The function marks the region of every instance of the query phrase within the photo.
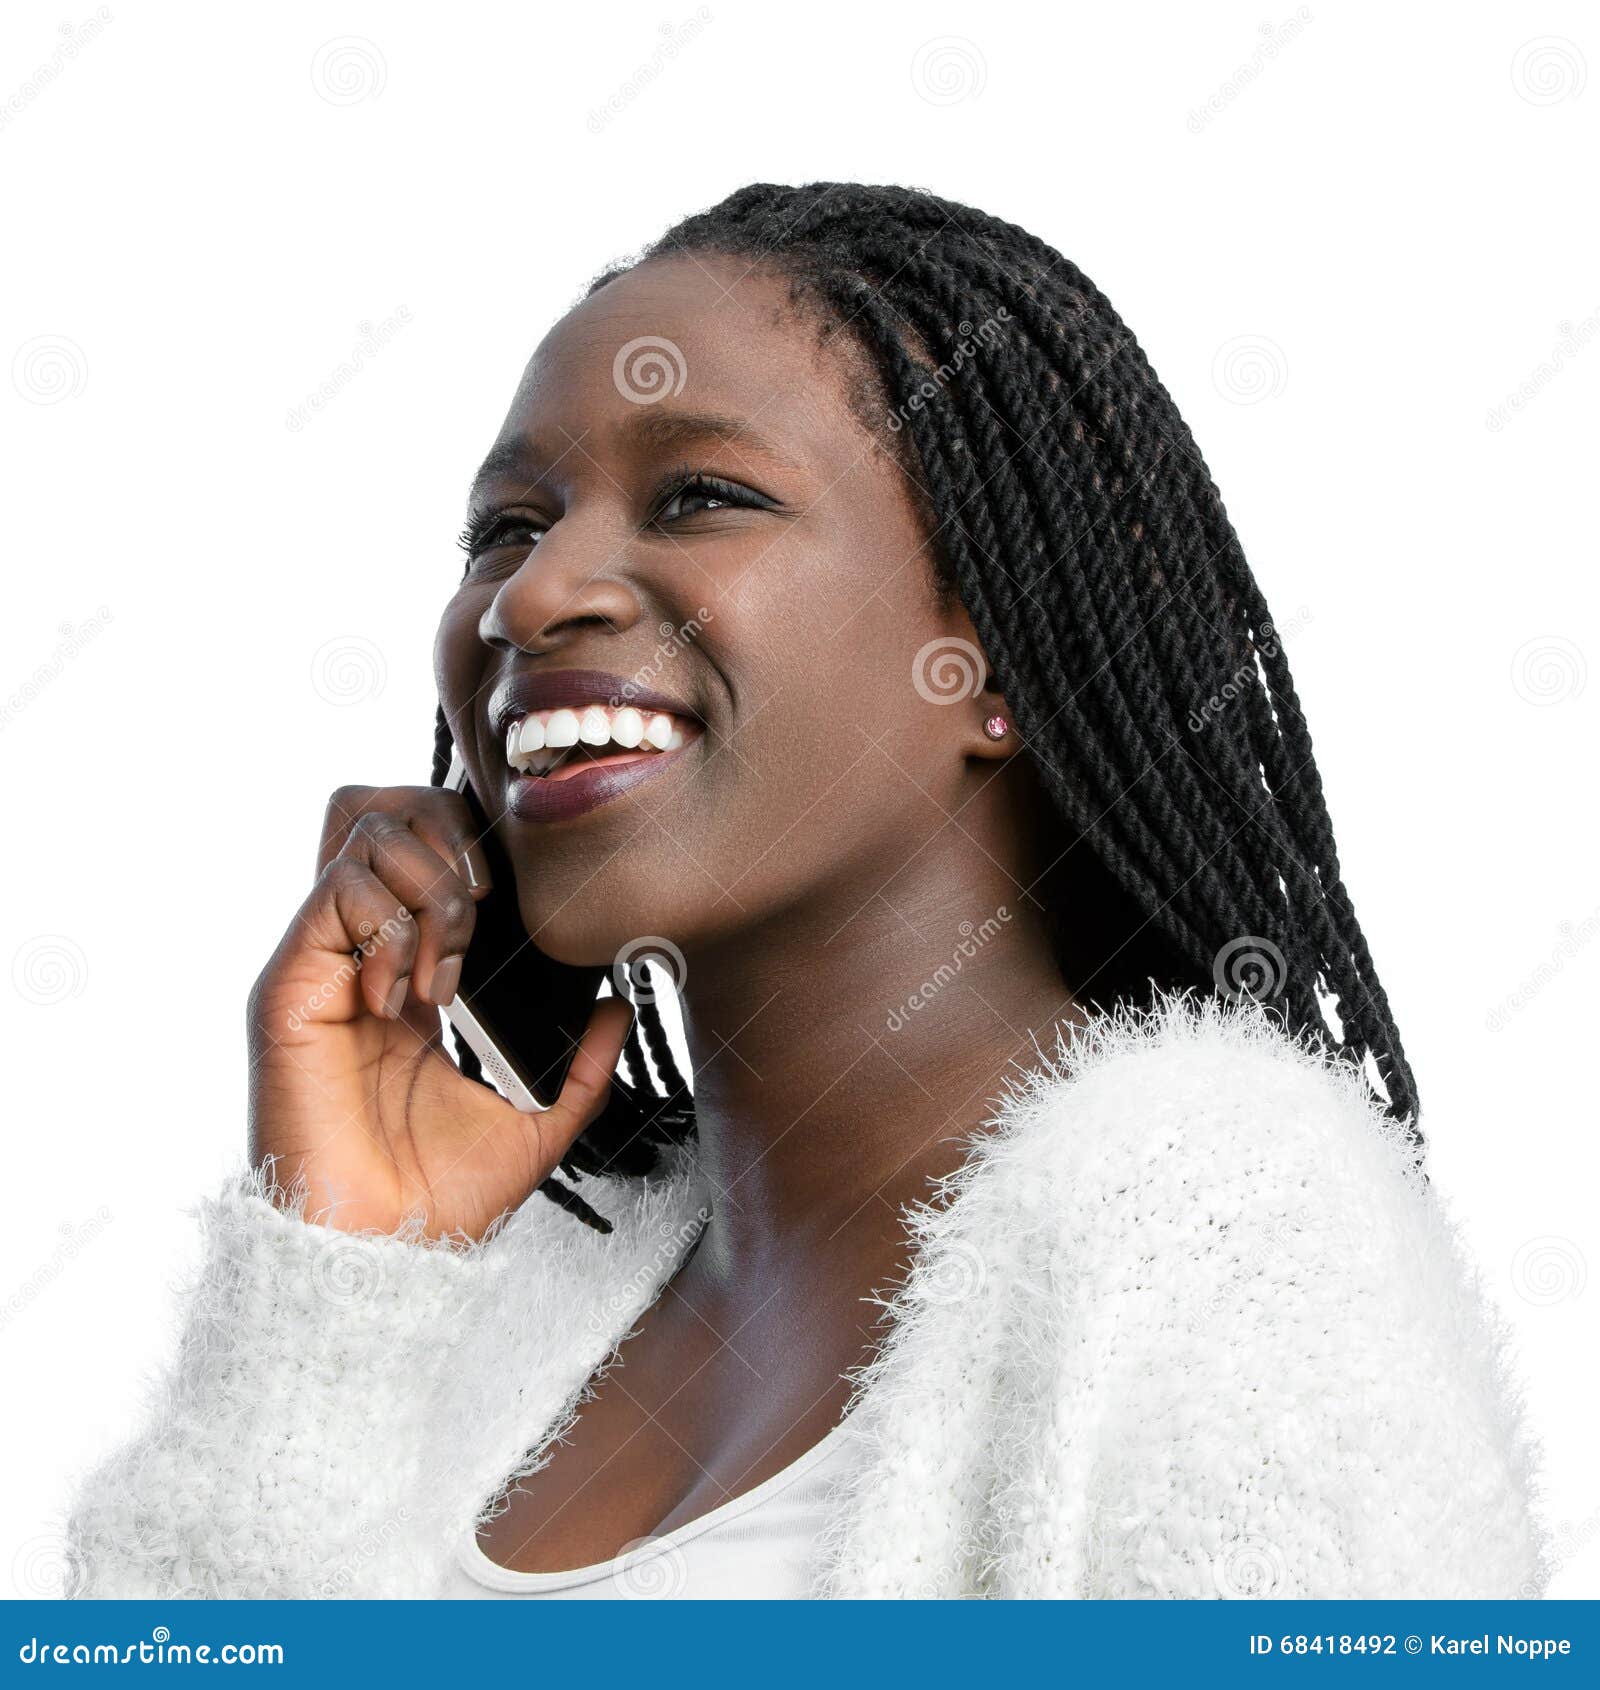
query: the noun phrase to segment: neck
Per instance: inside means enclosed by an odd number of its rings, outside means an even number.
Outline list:
[[[880,896],[859,909],[790,910],[766,943],[742,933],[736,950],[690,957],[683,1006],[693,1070],[701,1163],[711,1183],[715,1216],[695,1268],[727,1281],[795,1272],[825,1256],[881,1252],[899,1239],[901,1203],[929,1195],[929,1183],[964,1160],[964,1139],[988,1117],[1010,1066],[1030,1063],[1058,1020],[1082,1018],[1061,977],[1035,907],[1017,892],[1015,880],[985,860],[982,873],[909,889],[897,883],[893,908]]]

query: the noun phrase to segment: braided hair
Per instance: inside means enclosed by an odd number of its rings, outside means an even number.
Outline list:
[[[916,189],[818,182],[804,187],[754,184],[676,225],[632,261],[601,274],[591,293],[648,259],[687,254],[731,256],[780,279],[846,356],[852,406],[900,468],[925,523],[939,593],[964,605],[1046,796],[1054,826],[1044,900],[1067,982],[1091,1000],[1127,997],[1135,981],[1251,995],[1289,1026],[1375,1072],[1388,1113],[1405,1123],[1420,1157],[1416,1086],[1342,876],[1309,735],[1278,634],[1207,467],[1172,399],[1109,301],[1075,265],[1020,227]],[[621,1079],[574,1166],[621,1170],[654,1162],[654,1146],[693,1133],[693,1105],[652,1003],[642,1003]],[[1122,966],[1078,964],[1070,935],[1093,910],[1109,911]],[[1097,896],[1062,907],[1059,890],[1097,875]],[[641,1028],[665,1092],[653,1088],[637,1047]]]

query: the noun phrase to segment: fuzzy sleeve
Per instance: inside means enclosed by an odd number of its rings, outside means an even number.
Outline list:
[[[67,1522],[68,1595],[80,1597],[334,1597],[367,1587],[390,1545],[401,1543],[423,1481],[424,1424],[453,1350],[495,1279],[493,1244],[452,1247],[405,1236],[349,1233],[303,1219],[300,1199],[270,1200],[260,1174],[242,1170],[200,1205],[202,1248],[199,1268],[182,1293],[177,1358],[158,1382],[139,1433],[90,1471],[77,1486]]]
[[[1074,1178],[1097,1198],[1078,1220],[1107,1270],[1090,1276],[1078,1337],[1095,1364],[1078,1375],[1075,1438],[1095,1512],[1081,1588],[1091,1595],[1136,1597],[1499,1598],[1541,1595],[1545,1581],[1543,1540],[1532,1502],[1533,1453],[1507,1364],[1505,1333],[1401,1131],[1382,1115],[1355,1074],[1241,1019],[1228,1039],[1192,1049],[1158,1048],[1123,1080],[1121,1130],[1108,1130]]]

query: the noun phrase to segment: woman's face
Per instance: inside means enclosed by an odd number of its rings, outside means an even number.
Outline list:
[[[820,943],[941,838],[991,827],[982,793],[1002,752],[982,732],[997,700],[968,686],[952,702],[935,701],[953,677],[929,645],[977,644],[964,611],[939,608],[925,535],[898,470],[850,409],[841,354],[820,346],[816,322],[789,304],[788,284],[726,258],[678,257],[650,261],[610,283],[559,321],[532,356],[473,496],[477,551],[442,620],[435,651],[441,699],[473,780],[515,869],[522,919],[543,950],[564,961],[605,964],[643,935],[666,936],[686,953],[778,923],[791,942],[810,930]],[[534,769],[553,755],[529,750],[564,704],[613,737],[571,750],[553,774],[519,773],[508,761],[506,723],[536,717],[516,755]],[[664,711],[671,750],[622,744]]]

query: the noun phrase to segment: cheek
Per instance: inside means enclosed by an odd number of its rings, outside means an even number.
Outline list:
[[[441,617],[434,642],[434,669],[437,691],[456,743],[470,749],[476,741],[471,706],[478,692],[487,651],[478,638],[477,629],[483,608],[482,593],[461,590],[451,598]]]
[[[919,651],[942,636],[943,624],[931,606],[909,591],[876,591],[856,580],[851,596],[838,590],[807,606],[801,618],[768,621],[761,636],[759,674],[753,676],[732,741],[718,759],[727,776],[717,792],[721,836],[717,853],[727,890],[744,901],[760,903],[804,885],[884,865],[884,872],[941,825],[960,804],[961,757],[955,743],[958,710],[931,703],[916,686]]]

